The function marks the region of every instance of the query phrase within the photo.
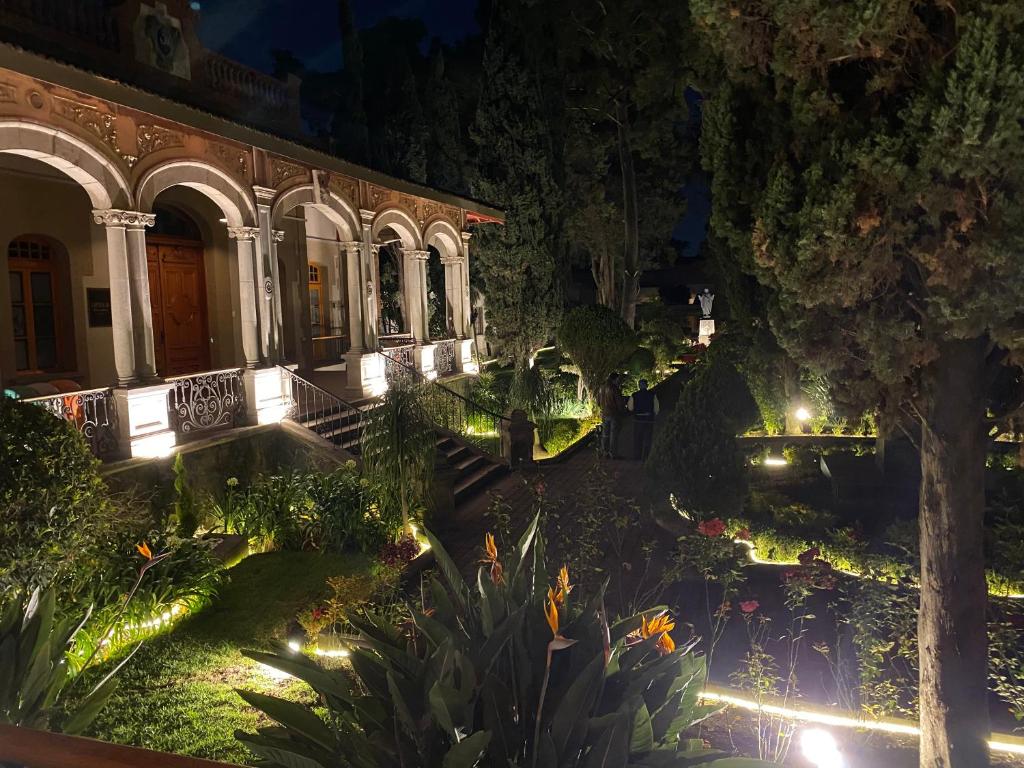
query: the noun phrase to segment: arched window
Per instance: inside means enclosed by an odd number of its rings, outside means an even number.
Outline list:
[[[13,240],[8,247],[8,263],[16,370],[20,372],[55,372],[73,369],[73,347],[70,343],[69,297],[66,293],[66,265],[60,245],[45,236],[27,235]]]

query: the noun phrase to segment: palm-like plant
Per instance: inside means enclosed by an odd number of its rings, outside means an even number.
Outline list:
[[[689,646],[676,649],[669,633],[674,625],[660,608],[608,625],[602,589],[588,601],[576,600],[564,567],[551,586],[544,562],[544,547],[536,518],[513,552],[502,560],[490,536],[474,587],[466,583],[438,540],[428,534],[443,580],[430,580],[431,607],[410,610],[410,622],[398,628],[369,613],[354,622],[360,636],[351,656],[352,671],[327,669],[299,654],[246,652],[249,657],[307,681],[319,695],[328,717],[321,718],[304,706],[247,691],[240,694],[280,725],[237,736],[264,760],[264,765],[291,768],[418,766],[521,768],[660,766],[765,766],[759,761],[727,757],[681,735],[715,711],[697,701],[704,677],[704,662]]]
[[[61,711],[60,698],[74,678],[65,657],[76,635],[88,619],[89,615],[63,621],[55,621],[55,599],[53,589],[42,592],[35,590],[28,600],[15,599],[8,604],[0,617],[0,723],[42,729],[54,727]],[[119,665],[78,702],[75,709],[61,726],[63,732],[73,734],[81,733],[98,714],[116,687]]]
[[[361,448],[365,475],[377,491],[382,514],[386,519],[401,520],[403,527],[408,531],[414,513],[425,506],[429,497],[436,447],[436,438],[433,426],[423,408],[420,389],[415,383],[396,381],[388,390],[379,404],[365,414]]]

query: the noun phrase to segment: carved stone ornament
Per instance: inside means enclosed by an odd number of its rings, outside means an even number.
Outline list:
[[[272,188],[255,185],[252,188],[256,197],[259,202],[271,202],[276,195],[276,190]]]
[[[417,261],[428,261],[430,256],[429,250],[404,250],[404,253],[409,259]]]
[[[285,230],[271,230],[271,237],[274,242],[282,242],[285,238]]]
[[[230,239],[241,240],[254,240],[259,236],[260,232],[259,227],[239,226],[228,226],[227,231]]]
[[[123,152],[119,147],[115,115],[101,111],[95,107],[58,96],[52,96],[52,112],[74,123],[83,129],[91,133],[102,141],[120,157],[125,161],[130,169],[137,161],[138,157]]]
[[[354,205],[358,203],[359,195],[359,185],[357,180],[350,177],[337,174],[332,174],[329,181],[329,188],[333,193],[347,202]]]
[[[149,227],[155,224],[156,214],[116,209],[104,209],[102,210],[93,210],[94,223],[106,226],[141,227]]]
[[[180,133],[158,125],[139,125],[137,131],[137,140],[138,154],[140,158],[157,151],[164,149],[185,146],[185,137]]]
[[[9,103],[17,103],[17,88],[13,85],[6,83],[0,83],[0,102]]]
[[[464,254],[455,254],[453,255],[441,255],[440,261],[442,265],[462,264],[465,260]]]
[[[248,179],[249,169],[247,151],[218,142],[208,141],[207,145],[208,149],[226,169],[238,179],[244,182]]]
[[[273,281],[270,277],[266,277],[264,281],[264,293],[268,298],[272,296],[274,292],[274,285]]]
[[[283,181],[307,173],[306,169],[302,166],[280,158],[274,157],[271,161],[271,185],[276,188],[280,186]]]
[[[367,281],[367,297],[372,299],[374,294],[374,287],[372,281]]]

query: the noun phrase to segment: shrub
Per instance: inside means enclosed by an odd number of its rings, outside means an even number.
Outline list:
[[[614,311],[602,305],[577,307],[566,314],[558,333],[558,342],[580,370],[587,387],[593,394],[637,347],[636,335]]]
[[[704,511],[731,512],[739,508],[745,494],[745,472],[742,454],[736,445],[735,434],[746,430],[757,417],[756,406],[743,380],[730,360],[728,350],[719,351],[712,345],[696,373],[684,387],[675,408],[659,426],[646,467],[650,477],[667,493],[674,494],[684,507]]]
[[[656,360],[654,354],[649,350],[640,346],[629,356],[625,362],[625,366],[629,373],[638,377],[649,376],[655,371],[656,365]]]
[[[255,547],[265,549],[314,550],[338,552],[349,550],[375,553],[386,539],[397,531],[398,521],[382,515],[373,487],[359,473],[354,462],[349,463],[329,473],[297,473],[258,477],[248,489],[240,489],[236,479],[228,478],[223,499],[213,503],[212,515],[223,530],[243,536]]]
[[[536,518],[517,546],[503,557],[490,537],[472,589],[438,541],[429,536],[444,582],[431,578],[432,605],[410,610],[410,620],[400,627],[373,613],[348,618],[359,633],[359,644],[350,651],[351,668],[329,670],[300,655],[246,651],[247,656],[305,680],[317,693],[323,709],[314,710],[271,696],[241,691],[243,698],[278,724],[238,737],[268,765],[323,767],[357,754],[364,768],[400,765],[458,766],[595,765],[618,768],[628,765],[708,765],[722,756],[683,734],[715,710],[697,703],[705,674],[704,661],[687,647],[676,649],[671,633],[676,624],[657,608],[609,625],[603,605],[603,589],[584,597],[575,590],[564,567],[555,579],[548,576]]]

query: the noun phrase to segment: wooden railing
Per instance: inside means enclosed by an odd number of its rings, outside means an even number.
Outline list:
[[[313,360],[315,365],[340,362],[347,348],[347,337],[344,335],[326,335],[312,338],[313,346]]]
[[[0,725],[0,765],[22,766],[29,768],[236,768],[228,764],[113,744],[92,739],[71,736],[7,725]]]

